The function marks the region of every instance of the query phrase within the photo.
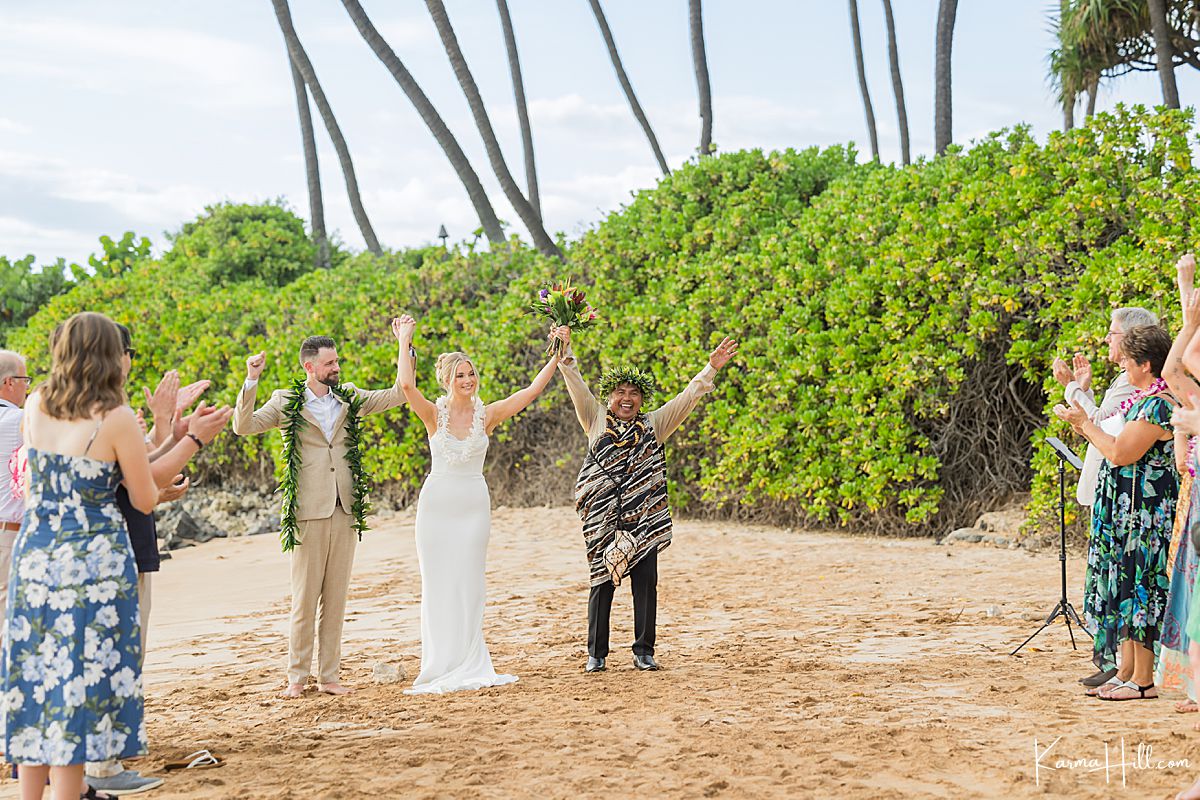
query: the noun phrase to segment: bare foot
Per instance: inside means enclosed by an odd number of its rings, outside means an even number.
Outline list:
[[[1176,795],[1175,800],[1200,800],[1200,777],[1188,789]]]
[[[1195,701],[1189,700],[1180,702],[1176,705],[1174,710],[1178,713],[1187,713],[1200,712],[1200,706]]]
[[[338,696],[353,693],[354,689],[344,686],[339,683],[329,683],[327,684],[318,684],[318,691],[326,694]]]
[[[304,684],[289,684],[289,686],[282,692],[280,696],[289,699],[296,699],[302,697],[305,688]]]

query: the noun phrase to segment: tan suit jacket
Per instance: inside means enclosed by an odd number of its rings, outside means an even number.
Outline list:
[[[346,455],[348,449],[345,432],[346,403],[337,398],[342,410],[337,416],[332,441],[327,440],[313,414],[306,408],[301,412],[306,424],[300,427],[300,451],[301,463],[297,489],[297,521],[330,518],[338,501],[347,513],[353,505],[353,481]],[[284,409],[289,390],[276,390],[262,408],[254,410],[257,385],[248,390],[244,387],[239,393],[232,424],[235,435],[247,435],[261,433],[281,426],[284,421]],[[351,384],[342,384],[364,400],[360,413],[366,415],[380,412],[403,404],[405,399],[399,384],[384,390],[362,390]]]

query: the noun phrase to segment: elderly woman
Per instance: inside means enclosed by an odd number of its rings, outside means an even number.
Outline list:
[[[1121,655],[1118,673],[1106,684],[1088,692],[1108,701],[1157,698],[1154,682],[1154,650],[1160,634],[1168,594],[1168,552],[1178,488],[1171,417],[1174,402],[1161,375],[1173,341],[1160,326],[1138,326],[1128,330],[1121,344],[1122,364],[1136,392],[1119,407],[1126,424],[1117,436],[1104,432],[1076,402],[1070,409],[1058,405],[1054,412],[1071,425],[1104,455],[1092,519],[1092,538],[1085,589],[1084,610],[1096,627],[1093,661],[1101,669],[1110,669],[1116,664],[1118,647]]]

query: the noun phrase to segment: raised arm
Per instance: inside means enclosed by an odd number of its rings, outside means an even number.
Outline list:
[[[713,391],[715,374],[730,361],[737,351],[738,343],[726,336],[721,343],[710,355],[709,362],[702,371],[693,378],[683,392],[659,408],[647,415],[660,443],[667,440],[696,406],[702,396]]]
[[[279,427],[282,421],[282,409],[280,404],[270,401],[262,408],[256,411],[254,407],[258,382],[265,365],[265,353],[261,352],[247,358],[247,375],[242,388],[239,392],[232,419],[233,432],[238,435],[248,435],[260,433]]]
[[[1200,393],[1200,385],[1190,376],[1185,368],[1184,357],[1200,328],[1200,292],[1189,289],[1183,304],[1183,325],[1173,343],[1164,365],[1162,376],[1175,395],[1180,398],[1190,398]],[[1191,259],[1190,254],[1179,260]],[[1181,269],[1181,287],[1184,282]],[[1191,266],[1194,270],[1194,260]],[[1187,280],[1189,288],[1191,282]]]
[[[193,458],[201,447],[210,443],[229,421],[235,412],[230,406],[208,407],[202,402],[193,414],[189,416],[186,430],[169,450],[151,461],[151,467],[155,482],[160,487],[169,487],[185,464]]]
[[[401,375],[405,362],[411,363],[413,359],[410,355],[411,339],[407,345],[401,340],[400,325],[400,318],[394,318],[391,323],[391,329],[398,341],[397,369],[396,376],[393,386],[383,390],[358,390],[358,396],[364,400],[361,410],[362,415],[378,413],[403,404],[406,396],[401,387],[402,382]]]
[[[416,323],[414,318],[405,314],[393,321],[393,329],[397,336],[401,355],[398,361],[398,377],[399,385],[404,397],[421,420],[431,435],[437,431],[437,409],[435,404],[427,399],[416,385],[415,368],[415,359],[406,357],[412,344]]]
[[[514,393],[507,398],[489,404],[486,409],[485,427],[488,434],[505,421],[521,412],[537,399],[552,379],[555,374],[560,358],[556,352],[535,377],[529,386]],[[569,328],[567,329],[556,329],[550,337],[569,343]],[[566,334],[559,333],[559,330],[565,330]]]
[[[576,359],[570,347],[570,329],[556,328],[553,333],[565,342],[563,354],[558,363],[558,367],[561,372],[578,419],[585,433],[590,436],[593,428],[598,420],[604,416],[605,410],[591,392],[579,371]]]

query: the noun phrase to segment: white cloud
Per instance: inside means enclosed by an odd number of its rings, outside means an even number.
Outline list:
[[[4,252],[0,254],[14,259],[20,258],[29,253],[39,255],[39,263],[43,263],[49,258],[48,254],[66,253],[79,254],[86,254],[98,249],[98,236],[74,230],[41,226],[14,217],[0,217],[0,242],[4,242]],[[80,260],[80,258],[72,257],[67,260]]]

